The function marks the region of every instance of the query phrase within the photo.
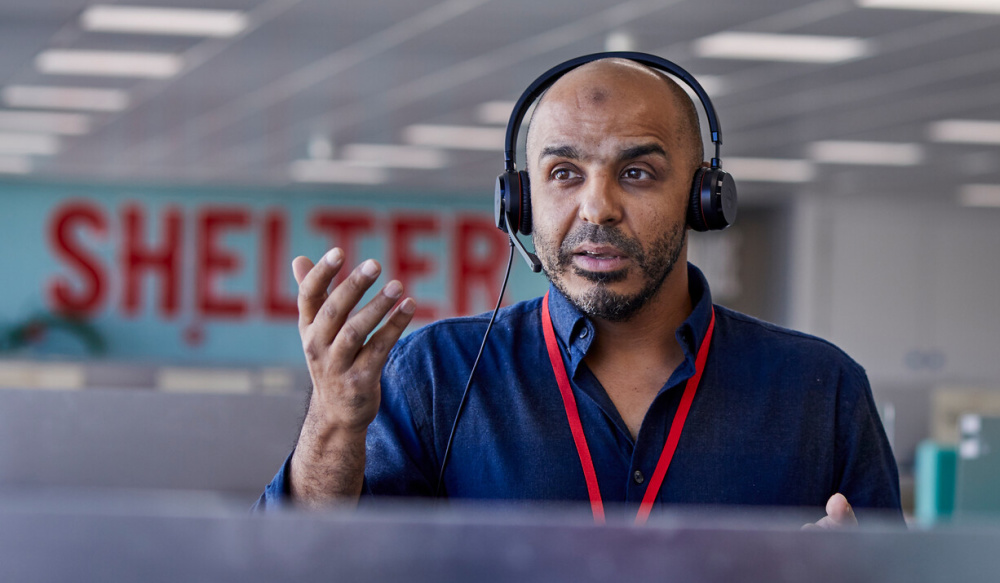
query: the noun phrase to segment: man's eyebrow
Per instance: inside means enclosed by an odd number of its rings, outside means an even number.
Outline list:
[[[665,158],[667,157],[665,150],[658,144],[653,143],[649,144],[639,145],[627,148],[620,153],[618,157],[619,161],[625,161],[634,159],[651,154],[658,154]]]
[[[544,148],[540,154],[540,158],[545,158],[551,156],[576,160],[580,160],[581,156],[574,146],[562,145],[564,146],[549,146]]]

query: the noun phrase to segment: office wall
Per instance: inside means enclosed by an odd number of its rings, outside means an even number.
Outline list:
[[[1000,386],[1000,253],[1000,210],[964,208],[945,202],[860,198],[815,198],[805,198],[796,203],[791,259],[792,325],[832,340],[859,361],[877,384],[967,384]]]

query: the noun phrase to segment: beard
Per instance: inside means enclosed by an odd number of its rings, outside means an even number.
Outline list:
[[[628,237],[616,227],[608,227],[587,223],[573,228],[559,245],[537,230],[533,236],[536,252],[542,261],[543,270],[555,287],[579,309],[589,316],[615,322],[629,321],[655,295],[674,268],[684,247],[686,233],[684,223],[674,224],[645,250],[637,239]],[[623,294],[612,291],[607,285],[625,280],[633,266],[609,272],[594,272],[577,267],[573,262],[573,250],[583,243],[610,244],[631,258],[644,280],[642,288],[634,294]],[[581,293],[571,294],[564,278],[570,270],[576,275],[595,284]]]

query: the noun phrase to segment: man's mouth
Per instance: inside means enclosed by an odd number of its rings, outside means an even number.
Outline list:
[[[574,263],[577,267],[586,271],[597,272],[602,272],[617,271],[625,268],[629,258],[625,253],[613,247],[607,246],[587,246],[576,249],[573,254],[574,258]]]

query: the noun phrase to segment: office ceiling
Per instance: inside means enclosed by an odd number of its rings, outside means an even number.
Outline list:
[[[772,171],[780,180],[741,180],[741,194],[747,202],[806,193],[914,197],[954,197],[963,184],[1000,184],[1000,145],[954,143],[932,139],[930,123],[954,119],[1000,121],[1000,15],[862,8],[853,0],[621,0],[184,0],[184,7],[245,11],[249,26],[233,38],[212,38],[85,31],[80,16],[91,2],[79,0],[0,0],[0,90],[14,86],[69,86],[124,89],[130,104],[122,111],[87,112],[86,128],[56,137],[52,153],[0,154],[0,180],[68,181],[295,187],[293,164],[302,159],[341,159],[352,144],[404,145],[413,124],[451,124],[503,128],[483,121],[479,107],[489,101],[513,101],[535,76],[557,62],[618,42],[677,61],[697,76],[704,76],[719,113],[725,137],[724,157],[789,160]],[[868,55],[836,64],[699,57],[696,40],[726,31],[852,37],[869,41]],[[446,149],[439,169],[379,169],[380,190],[485,194],[502,165],[501,150],[474,150]],[[183,63],[179,74],[160,79],[43,74],[37,66],[38,55],[51,49],[138,50],[178,55]],[[828,140],[907,143],[919,152],[917,166],[817,163],[813,142]],[[162,0],[127,0],[130,6],[179,6]],[[732,166],[733,174],[758,172],[751,159]],[[330,184],[303,187],[357,191],[358,186]],[[20,110],[0,102],[0,113]]]

